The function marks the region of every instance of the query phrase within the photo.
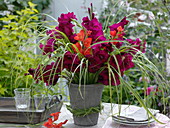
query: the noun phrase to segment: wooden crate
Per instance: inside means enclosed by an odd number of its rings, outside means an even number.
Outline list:
[[[51,102],[46,106],[44,110],[36,110],[34,105],[34,101],[32,99],[31,101],[31,105],[29,110],[16,110],[15,103],[15,101],[13,97],[0,97],[0,123],[9,123],[26,124],[36,124],[44,121],[48,119],[49,118],[51,113],[59,112],[62,106],[63,102],[60,100],[53,100],[53,102],[49,101]]]

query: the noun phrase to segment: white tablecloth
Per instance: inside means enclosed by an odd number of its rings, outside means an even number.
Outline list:
[[[154,123],[149,126],[138,126],[140,127],[134,126],[129,126],[121,125],[117,123],[114,122],[111,117],[112,112],[111,111],[111,104],[109,103],[103,103],[104,108],[99,116],[98,124],[94,126],[89,127],[85,127],[74,125],[73,119],[72,117],[72,113],[69,112],[66,107],[66,103],[64,103],[63,107],[62,105],[61,113],[57,122],[56,120],[56,123],[62,122],[66,120],[67,118],[68,122],[64,125],[64,128],[170,128],[170,119],[166,116],[162,114],[158,113],[156,116],[156,118],[160,121],[165,123],[166,124],[161,124],[157,122]],[[4,124],[0,123],[0,128],[15,128],[14,125],[9,127],[5,126],[10,124]],[[25,125],[25,127],[19,127],[22,128],[43,128],[40,126],[32,126],[30,127]],[[114,108],[117,107],[117,104],[112,104],[113,112],[114,110]],[[135,107],[131,106],[130,107],[132,110],[133,112],[135,109]],[[122,107],[128,106],[126,105],[122,105]]]
[[[147,126],[138,126],[140,127],[134,126],[129,126],[121,125],[117,123],[114,122],[111,117],[112,112],[111,111],[111,104],[109,103],[103,103],[104,107],[104,108],[102,112],[99,116],[98,124],[94,126],[89,127],[91,128],[170,128],[170,119],[166,116],[162,114],[158,113],[156,116],[156,118],[160,121],[165,123],[166,124],[161,124],[157,122],[152,123],[150,126],[151,127]],[[86,127],[85,127],[74,125],[73,118],[72,119],[72,114],[66,109],[65,104],[64,104],[61,110],[61,114],[58,121],[55,123],[68,119],[67,125],[66,123],[64,126],[66,128],[88,128]],[[117,107],[117,104],[112,104],[113,112],[114,110],[114,108]],[[133,106],[128,106],[133,109],[131,110],[134,111],[135,109],[135,107]],[[127,105],[122,105],[122,109],[124,107],[127,107]]]

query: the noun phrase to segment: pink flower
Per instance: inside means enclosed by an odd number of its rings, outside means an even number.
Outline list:
[[[71,23],[72,19],[78,20],[77,19],[73,12],[72,13],[68,12],[67,14],[61,14],[61,15],[58,19],[59,25],[54,29],[56,29],[62,32],[67,36],[71,43],[76,43],[77,41],[73,38],[77,35],[75,34],[73,34],[73,28],[75,25]]]
[[[158,92],[158,87],[154,86],[149,86],[151,87],[147,87],[146,92],[145,91],[146,95],[150,95],[152,91],[153,92],[156,92],[154,94],[156,95],[157,90]]]

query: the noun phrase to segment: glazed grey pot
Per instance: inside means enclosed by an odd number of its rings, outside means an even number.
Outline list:
[[[93,107],[99,106],[101,102],[102,93],[104,86],[105,85],[99,84],[81,85],[80,86],[77,84],[72,84],[69,86],[70,104],[72,109],[83,109]],[[92,126],[97,124],[98,120],[99,113],[92,113],[94,114],[90,114],[83,117],[78,117],[74,115],[73,114],[74,124],[81,126]]]

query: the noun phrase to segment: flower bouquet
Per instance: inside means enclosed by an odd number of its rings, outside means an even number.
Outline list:
[[[117,23],[107,27],[111,30],[103,30],[102,25],[95,16],[95,15],[89,7],[89,17],[83,17],[81,25],[76,21],[77,19],[73,12],[72,13],[62,14],[58,19],[59,24],[55,29],[46,31],[48,38],[45,44],[40,43],[39,47],[43,50],[43,54],[48,56],[54,61],[50,64],[44,65],[40,65],[35,69],[29,69],[29,72],[37,82],[40,80],[45,82],[47,86],[56,84],[59,77],[61,77],[64,73],[62,74],[63,69],[66,69],[65,77],[67,73],[67,79],[72,81],[72,83],[90,84],[101,83],[105,85],[120,85],[120,77],[124,76],[124,72],[130,68],[134,67],[133,58],[136,53],[145,52],[145,47],[146,41],[143,42],[138,39],[134,40],[125,38],[125,25],[127,25],[129,21],[124,18],[118,23]],[[73,28],[79,27],[80,31],[76,33]]]
[[[45,64],[41,64],[35,69],[29,69],[29,72],[37,82],[42,81],[48,86],[55,85],[60,77],[63,77],[68,80],[69,89],[74,91],[70,93],[71,106],[67,108],[72,112],[74,117],[82,117],[74,124],[83,125],[95,125],[98,121],[94,121],[95,123],[84,124],[82,121],[84,116],[85,117],[89,118],[89,115],[93,115],[97,113],[96,120],[98,117],[98,113],[101,109],[100,103],[103,86],[104,85],[116,86],[125,82],[123,78],[125,71],[135,66],[135,59],[142,56],[145,51],[145,46],[146,42],[139,39],[134,40],[125,38],[126,32],[125,27],[129,22],[125,17],[119,22],[112,25],[108,26],[106,30],[103,30],[102,25],[95,16],[92,5],[90,9],[88,7],[89,17],[84,17],[81,24],[78,23],[76,17],[73,12],[69,12],[66,14],[62,14],[58,19],[58,26],[55,27],[55,29],[47,30],[46,33],[48,38],[44,44],[40,43],[39,47],[42,49],[43,53],[48,59]],[[88,89],[89,85],[94,85],[93,88]],[[82,106],[76,102],[83,102]],[[94,122],[91,118],[89,122]],[[88,102],[86,101],[92,99],[92,101]],[[97,95],[99,92],[100,91],[100,95]],[[97,104],[93,104],[94,101]],[[75,89],[70,89],[72,87]],[[87,123],[87,119],[85,122]],[[89,90],[86,92],[84,91]]]

